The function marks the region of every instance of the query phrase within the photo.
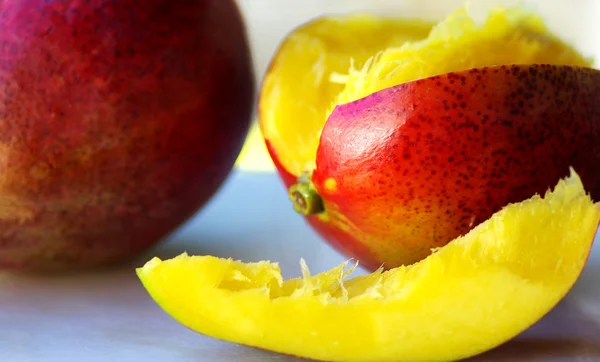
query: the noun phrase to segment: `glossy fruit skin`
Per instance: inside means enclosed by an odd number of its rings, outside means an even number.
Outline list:
[[[366,269],[389,268],[418,261],[431,253],[431,248],[440,247],[488,218],[506,204],[521,201],[537,193],[542,194],[562,177],[568,175],[570,165],[578,172],[595,200],[600,200],[600,72],[592,69],[543,65],[527,65],[484,68],[437,76],[391,87],[357,101],[338,106],[327,121],[321,135],[312,184],[325,203],[325,214],[310,216],[309,222],[324,238],[347,256],[356,257]]]
[[[0,211],[0,268],[26,270],[70,269],[95,266],[125,261],[158,242],[203,206],[219,188],[230,172],[248,131],[254,101],[255,83],[249,47],[242,17],[234,2],[226,0],[146,0],[90,0],[22,0],[3,3],[0,19]]]

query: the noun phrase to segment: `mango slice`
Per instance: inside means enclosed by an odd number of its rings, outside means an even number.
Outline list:
[[[250,263],[207,256],[190,256],[186,254],[164,261],[154,258],[137,270],[139,278],[151,296],[165,312],[184,325],[202,334],[227,341],[317,360],[336,361],[444,361],[465,358],[488,350],[512,338],[536,322],[561,300],[576,281],[586,262],[600,219],[600,204],[593,203],[576,172],[572,170],[570,175],[543,196],[536,195],[522,202],[508,205],[463,237],[459,237],[418,263],[348,279],[353,267],[347,263],[313,276],[302,262],[302,277],[284,281],[277,263],[265,261]]]

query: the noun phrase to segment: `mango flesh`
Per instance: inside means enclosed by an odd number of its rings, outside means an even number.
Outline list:
[[[288,35],[272,58],[271,66],[263,81],[259,98],[260,123],[264,136],[277,160],[286,172],[295,177],[310,174],[314,169],[321,131],[334,106],[362,98],[374,92],[401,83],[436,75],[478,67],[508,64],[558,64],[591,66],[592,62],[548,30],[542,18],[519,7],[511,8],[498,7],[491,10],[484,22],[480,25],[463,9],[454,12],[437,24],[422,23],[412,19],[386,18],[355,14],[317,19],[308,22]]]
[[[346,73],[352,63],[360,67],[374,54],[383,48],[425,38],[434,24],[414,19],[398,21],[393,19],[382,18],[367,14],[352,14],[343,16],[329,16],[316,19],[300,27],[287,36],[274,57],[262,83],[259,101],[259,125],[267,140],[267,146],[271,152],[275,149],[280,156],[274,162],[282,162],[285,170],[297,176],[314,165],[314,159],[319,140],[318,136],[326,117],[325,112],[330,106],[335,96],[343,90],[343,85],[329,80],[332,73],[337,72]]]
[[[430,254],[431,250],[466,232],[508,203],[521,201],[535,193],[542,193],[567,173],[569,166],[577,166],[595,198],[600,196],[600,174],[595,169],[600,160],[599,95],[598,74],[587,70],[591,62],[551,33],[540,18],[519,8],[494,8],[482,24],[478,24],[463,10],[456,11],[434,27],[426,39],[390,46],[383,41],[381,50],[362,63],[353,61],[351,45],[345,49],[349,72],[317,67],[282,66],[279,59],[300,55],[299,46],[290,49],[285,42],[274,57],[272,70],[266,77],[261,93],[261,126],[270,153],[286,185],[290,188],[298,179],[307,181],[323,201],[324,212],[306,217],[308,222],[331,244],[347,256],[358,258],[363,266],[373,270],[382,265],[386,268],[413,263]],[[290,73],[305,74],[316,68],[331,82],[343,87],[329,99],[305,105],[305,95],[319,90],[320,85],[289,88]],[[579,66],[562,68],[515,67],[503,69],[468,71],[475,68],[492,67],[503,64],[520,66],[536,64]],[[341,34],[344,24],[331,22],[329,34]],[[338,57],[337,53],[324,51],[322,57]],[[387,89],[400,84],[411,84],[392,91]],[[365,26],[361,31],[371,34],[374,30]],[[298,104],[296,108],[288,106],[292,101]],[[314,42],[326,40],[310,38]]]
[[[520,203],[508,205],[489,219],[416,264],[348,279],[350,272],[344,264],[312,277],[303,263],[302,277],[283,281],[277,264],[266,261],[247,263],[208,256],[190,256],[186,254],[164,261],[154,257],[136,272],[149,293],[163,310],[188,328],[214,338],[312,359],[328,361],[447,361],[470,357],[493,348],[512,338],[541,318],[560,301],[575,282],[584,266],[600,221],[600,204],[594,204],[585,191],[578,175],[573,172],[543,197],[536,195]]]
[[[250,122],[255,83],[243,20],[234,2],[228,0],[176,1],[62,1],[24,0],[3,2],[0,23],[0,218],[0,268],[25,270],[70,269],[108,264],[127,260],[159,241],[205,204],[227,176],[240,150]]]

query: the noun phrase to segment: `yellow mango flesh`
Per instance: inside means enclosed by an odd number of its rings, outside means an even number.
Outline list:
[[[311,168],[314,161],[316,149],[318,145],[318,134],[324,123],[325,112],[336,95],[342,91],[343,85],[328,80],[333,72],[347,72],[352,61],[356,66],[361,66],[374,54],[383,48],[425,38],[432,27],[432,23],[415,20],[394,20],[381,18],[366,14],[355,14],[344,16],[334,16],[317,19],[297,29],[287,36],[263,80],[259,105],[259,123],[263,134],[275,146],[286,169],[298,175],[301,169]]]
[[[275,55],[270,71],[265,76],[259,101],[260,123],[264,137],[271,143],[279,161],[286,170],[296,176],[309,173],[314,169],[320,133],[328,116],[336,105],[356,100],[387,87],[430,76],[477,67],[505,64],[529,64],[540,63],[591,66],[592,60],[584,57],[549,31],[541,18],[520,8],[499,8],[492,9],[484,22],[480,24],[470,17],[466,10],[458,10],[427,32],[428,27],[400,19],[387,21],[385,27],[381,19],[372,18],[361,22],[354,17],[323,19],[308,23],[290,34]]]
[[[312,277],[302,263],[302,278],[283,280],[277,264],[266,261],[249,263],[207,256],[190,256],[186,254],[164,261],[154,258],[136,272],[153,299],[172,317],[193,330],[215,338],[307,358],[330,361],[439,361],[454,360],[478,354],[509,340],[537,321],[560,301],[576,281],[586,262],[600,219],[600,204],[594,204],[586,193],[577,174],[573,171],[571,176],[559,182],[555,189],[543,197],[535,196],[518,204],[510,204],[463,237],[458,238],[420,262],[407,266],[348,279],[350,271],[343,265]]]

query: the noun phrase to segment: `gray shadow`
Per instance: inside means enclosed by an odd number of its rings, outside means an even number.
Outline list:
[[[267,173],[233,173],[231,178],[206,208],[192,218],[162,243],[135,259],[139,266],[153,256],[157,256],[162,259],[171,258],[184,252],[193,255],[210,255],[241,260],[247,262],[266,260],[279,263],[285,278],[300,276],[299,260],[303,258],[313,273],[326,270],[348,259],[332,248],[308,226],[304,219],[293,210],[282,183],[275,174]]]

